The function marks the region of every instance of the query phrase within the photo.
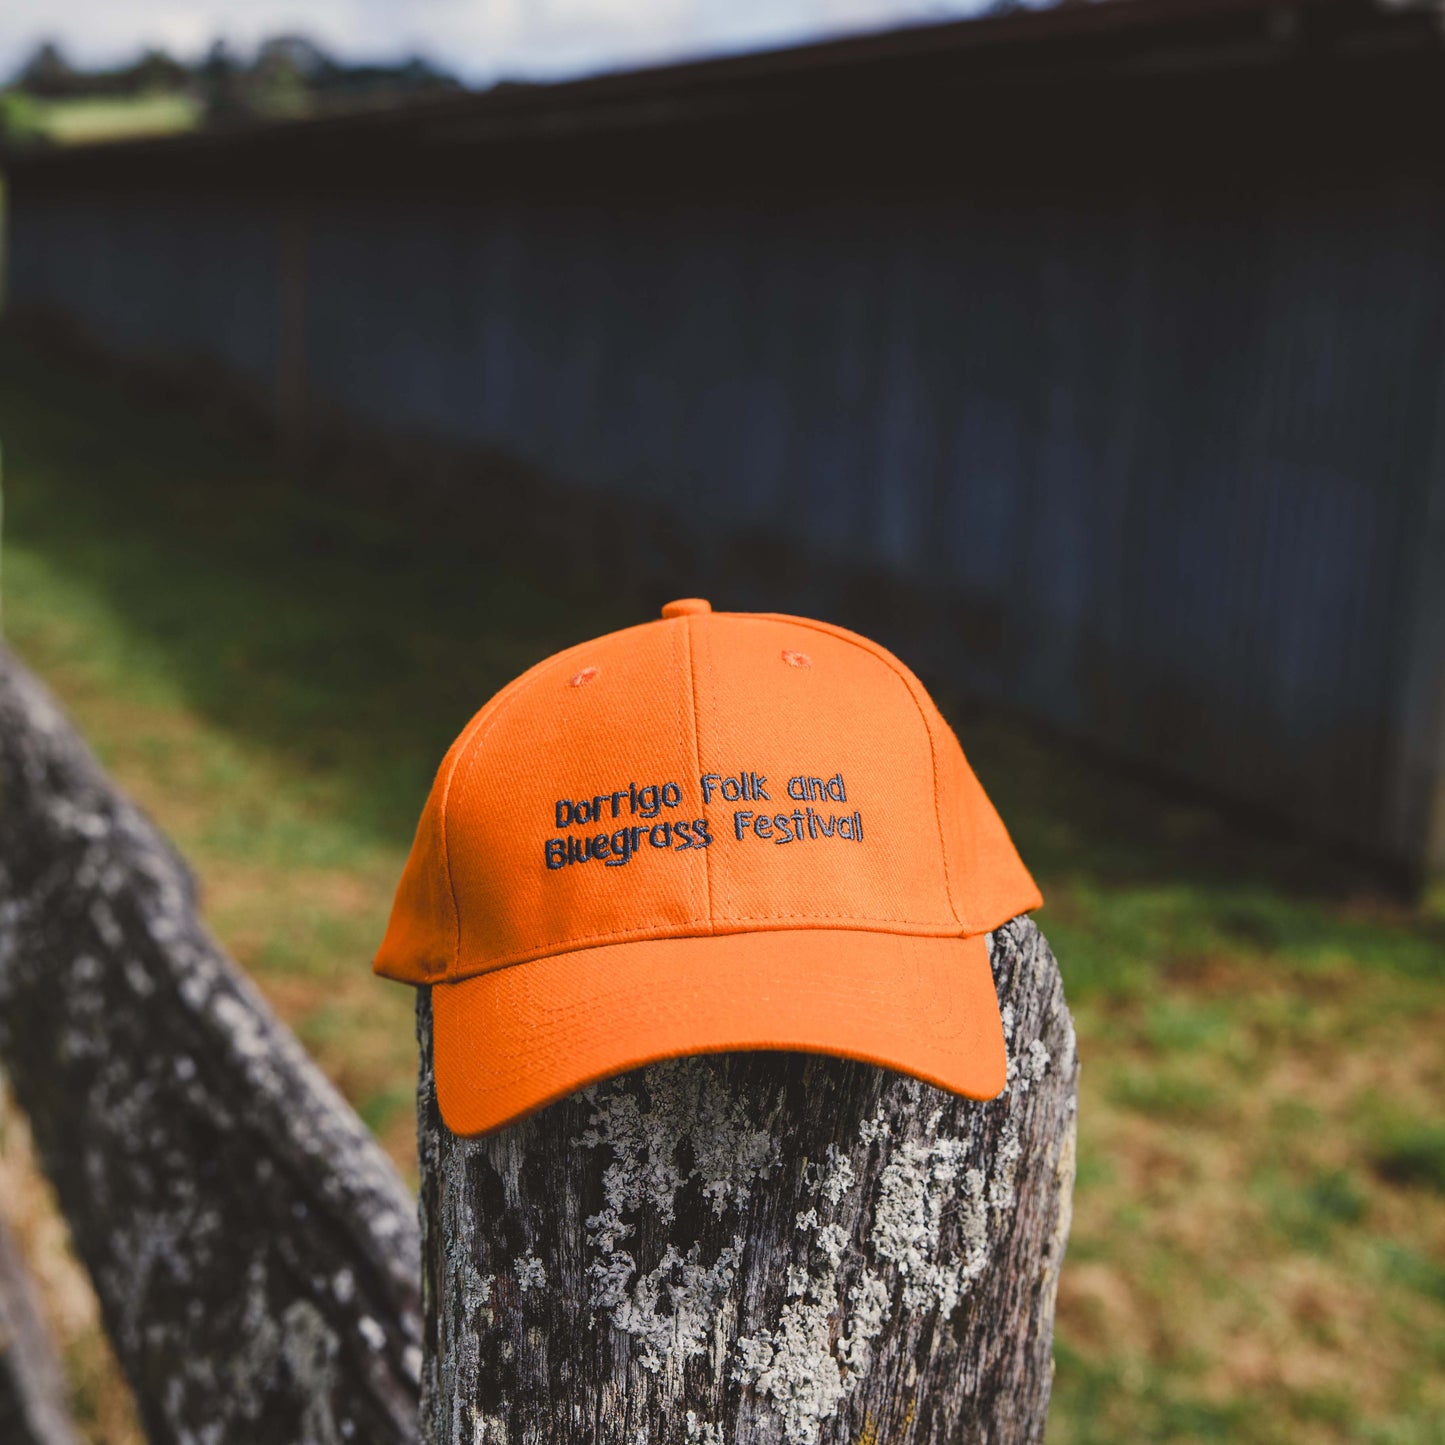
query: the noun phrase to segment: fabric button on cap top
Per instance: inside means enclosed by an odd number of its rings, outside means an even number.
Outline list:
[[[708,600],[699,598],[685,598],[668,602],[661,610],[661,618],[668,619],[690,615],[712,613],[712,606]]]
[[[1039,894],[950,729],[919,682],[898,658],[856,633],[797,616],[716,612],[701,598],[668,602],[662,618],[588,640],[539,663],[485,704],[447,752],[427,800],[374,968],[385,977],[431,988],[434,1065],[441,1116],[455,1133],[477,1135],[624,1070],[676,1056],[754,1048],[830,1053],[900,1070],[975,1100],[995,1097],[1007,1083],[1007,1042],[988,957],[988,931],[1040,904]]]

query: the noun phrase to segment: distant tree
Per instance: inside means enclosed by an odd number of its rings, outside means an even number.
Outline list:
[[[364,100],[412,97],[462,89],[461,81],[423,57],[415,56],[391,65],[378,63],[334,66],[327,72],[316,77],[316,89],[339,99]]]
[[[318,42],[302,33],[276,35],[263,41],[258,50],[254,69],[258,72],[271,68],[284,70],[311,81],[335,69],[336,63],[331,56]]]
[[[423,91],[462,89],[462,83],[452,74],[439,67],[425,57],[414,55],[400,65],[396,73],[403,89]]]
[[[163,50],[153,48],[147,50],[136,62],[116,73],[117,79],[126,91],[137,94],[183,90],[191,83],[191,72],[187,67]]]
[[[253,109],[264,114],[294,114],[309,109],[314,93],[325,85],[326,78],[337,69],[336,63],[318,43],[303,34],[283,34],[266,39],[259,48],[247,79],[248,91]]]
[[[232,123],[252,118],[255,113],[250,97],[245,66],[235,55],[224,38],[217,38],[194,73],[206,119],[210,123]]]
[[[63,96],[73,92],[78,75],[65,58],[57,42],[47,40],[39,44],[31,56],[22,66],[16,80],[18,87],[36,96],[53,97]]]

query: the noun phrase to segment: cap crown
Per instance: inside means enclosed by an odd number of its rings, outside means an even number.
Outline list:
[[[617,632],[548,658],[498,693],[469,723],[442,763],[423,814],[375,969],[414,984],[454,980],[544,956],[631,940],[783,929],[826,928],[938,936],[977,934],[1039,904],[1039,895],[947,725],[914,675],[886,650],[841,628],[781,615],[688,613]]]

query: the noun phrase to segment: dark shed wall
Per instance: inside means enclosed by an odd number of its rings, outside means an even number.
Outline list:
[[[269,208],[212,200],[198,206],[182,197],[107,198],[101,202],[60,197],[22,210],[19,191],[11,222],[9,300],[18,307],[37,305],[79,324],[90,338],[120,355],[169,360],[200,357],[223,366],[245,380],[269,386],[275,378],[280,328],[278,225]]]
[[[318,393],[387,426],[507,447],[574,485],[620,491],[676,509],[695,528],[772,533],[808,552],[935,584],[976,621],[952,663],[968,688],[1030,708],[1056,724],[1358,837],[1388,840],[1387,788],[1410,612],[1406,582],[1435,441],[1445,305],[1440,202],[1432,189],[1403,184],[1361,194],[1149,199],[1097,211],[1068,198],[757,210],[733,206],[640,211],[535,208],[414,211],[396,219],[352,209],[317,217],[312,234],[307,376]]]
[[[852,181],[664,186],[511,185],[441,200],[427,187],[381,195],[341,186],[311,192],[38,187],[15,205],[11,289],[17,303],[69,314],[119,353],[215,361],[265,387],[304,393],[375,428],[510,451],[566,483],[672,511],[692,535],[780,537],[799,554],[906,579],[939,602],[936,649],[964,687],[1027,709],[1060,727],[1408,861],[1439,850],[1445,736],[1441,420],[1445,381],[1445,192],[1430,166],[1402,155],[1340,156],[1307,172],[1286,162],[1290,141],[1248,161],[1203,151],[1208,164],[1111,163],[1084,144],[1045,167],[940,175],[936,148],[890,186]],[[777,598],[803,595],[792,576],[779,576]]]

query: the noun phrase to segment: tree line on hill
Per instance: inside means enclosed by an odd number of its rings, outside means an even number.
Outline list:
[[[390,63],[351,63],[341,60],[309,36],[284,33],[267,39],[247,55],[218,39],[201,59],[189,64],[160,49],[150,49],[128,63],[110,68],[83,68],[72,64],[57,41],[41,42],[0,93],[0,139],[12,143],[43,143],[49,138],[46,116],[85,102],[109,103],[121,117],[128,102],[137,108],[171,99],[184,106],[196,124],[225,125],[334,109],[377,105],[459,90],[462,82],[426,58],[412,57]]]

